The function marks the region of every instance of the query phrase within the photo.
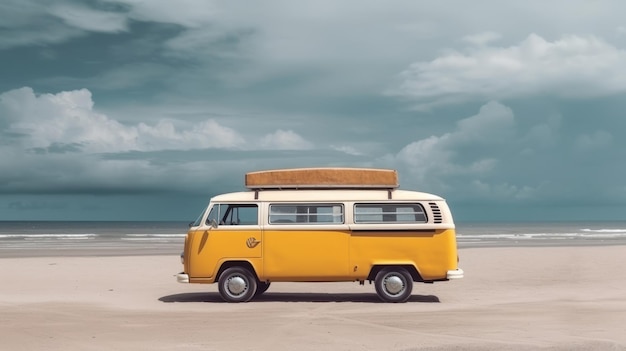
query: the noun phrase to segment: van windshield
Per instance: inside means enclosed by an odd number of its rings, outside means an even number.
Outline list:
[[[203,210],[200,214],[195,221],[190,224],[190,227],[195,227],[200,225],[205,212],[205,210]]]

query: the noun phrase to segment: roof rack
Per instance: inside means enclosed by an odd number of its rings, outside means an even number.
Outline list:
[[[399,187],[397,170],[381,169],[357,168],[295,168],[293,169],[281,169],[250,172],[245,175],[245,185],[248,189],[255,190],[286,189],[321,189],[325,188],[350,189],[394,189]]]

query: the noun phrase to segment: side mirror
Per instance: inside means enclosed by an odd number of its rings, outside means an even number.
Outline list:
[[[215,219],[211,219],[210,224],[211,227],[213,228],[217,228],[218,226],[218,224],[216,220]]]

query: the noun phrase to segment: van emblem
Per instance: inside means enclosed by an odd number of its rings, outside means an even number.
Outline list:
[[[246,244],[248,248],[253,248],[257,246],[261,241],[256,240],[256,238],[252,237],[251,237],[247,239]]]

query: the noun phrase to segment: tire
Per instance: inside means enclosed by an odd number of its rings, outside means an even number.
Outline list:
[[[255,295],[256,296],[262,295],[263,293],[267,291],[267,290],[270,286],[271,283],[269,282],[257,282],[257,286],[256,290]]]
[[[399,267],[387,267],[378,272],[375,278],[375,289],[380,299],[385,302],[397,303],[406,302],[411,295],[413,286],[413,281],[411,276],[405,268]]]
[[[257,278],[248,269],[241,267],[232,267],[227,269],[220,275],[218,285],[219,283],[219,291],[221,298],[227,302],[239,303],[240,302],[247,302],[251,300],[257,289]]]

